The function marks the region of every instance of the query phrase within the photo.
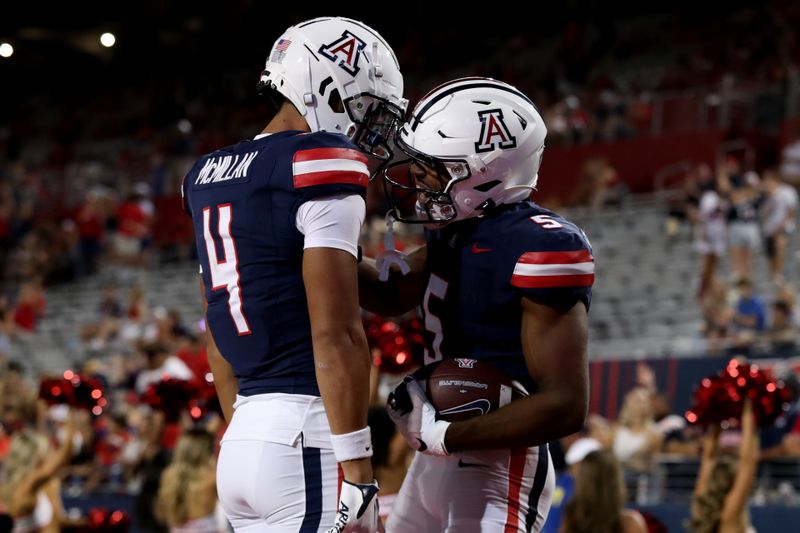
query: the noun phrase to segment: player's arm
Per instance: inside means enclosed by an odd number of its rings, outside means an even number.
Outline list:
[[[331,440],[337,460],[342,466],[346,481],[368,484],[373,481],[372,470],[369,458],[372,454],[371,439],[367,421],[370,375],[370,358],[358,300],[357,243],[366,208],[363,198],[358,194],[340,193],[311,198],[298,207],[295,225],[304,236],[304,247],[302,273],[307,299],[317,381],[332,433]],[[330,179],[338,179],[340,175],[333,173]]]
[[[751,400],[746,398],[742,416],[742,436],[739,451],[739,462],[737,466],[736,476],[733,485],[724,502],[720,518],[721,525],[738,523],[739,518],[748,501],[756,478],[759,456],[759,438]]]
[[[230,424],[234,411],[233,407],[238,391],[238,384],[231,366],[224,358],[218,348],[214,339],[206,317],[207,341],[207,355],[209,366],[212,372],[215,388],[226,422]],[[204,316],[207,316],[207,304],[203,279],[200,277],[200,289],[203,306]]]
[[[356,258],[345,250],[321,247],[305,249],[303,260],[303,275],[308,303],[317,380],[333,436],[350,434],[367,428],[367,414],[370,365],[367,342],[361,321],[358,299],[357,267]],[[366,454],[361,459],[341,462],[346,480],[358,483],[370,483],[373,479],[370,461]]]
[[[588,373],[587,358],[588,320],[586,306],[579,301],[565,312],[523,296],[522,301],[523,310],[521,335],[524,354],[529,373],[540,388],[535,394],[518,400],[490,414],[451,424],[446,432],[445,445],[449,453],[462,450],[525,447],[546,443],[578,431],[582,428],[588,409]]]
[[[412,271],[403,276],[398,268],[393,266],[388,280],[384,283],[378,279],[378,272],[375,259],[365,257],[358,266],[358,283],[360,303],[361,307],[371,312],[384,316],[398,316],[414,309],[422,303],[427,282],[426,262],[427,254],[427,246],[422,246],[408,255],[408,263]]]
[[[63,439],[58,448],[48,455],[46,459],[35,469],[21,481],[14,492],[14,495],[35,493],[55,476],[61,468],[68,464],[72,455],[74,438],[76,429],[75,414],[71,407],[67,414]]]

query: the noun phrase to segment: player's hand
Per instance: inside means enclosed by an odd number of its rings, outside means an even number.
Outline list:
[[[380,523],[379,519],[378,496],[379,488],[377,480],[370,484],[358,484],[343,480],[341,487],[340,500],[334,526],[327,530],[327,533],[374,533],[379,531]]]
[[[413,377],[409,376],[389,395],[387,407],[390,416],[407,442],[413,449],[429,455],[442,456],[450,455],[445,446],[445,436],[450,423],[437,418],[436,410],[426,397],[419,384]]]

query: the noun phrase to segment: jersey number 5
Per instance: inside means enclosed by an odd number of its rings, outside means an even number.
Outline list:
[[[440,318],[430,312],[430,301],[432,297],[444,301],[448,286],[448,282],[435,274],[431,274],[429,281],[428,286],[424,295],[423,305],[425,329],[429,332],[434,334],[434,338],[431,346],[433,353],[426,346],[424,358],[424,364],[429,364],[442,359],[441,345],[443,340],[443,330]]]
[[[531,220],[540,225],[544,229],[556,229],[561,228],[564,226],[558,222],[551,217],[547,215],[537,215],[532,217],[531,216]]]
[[[249,335],[251,330],[243,311],[241,286],[238,268],[238,259],[235,242],[231,232],[231,227],[233,216],[231,204],[222,204],[217,206],[218,220],[218,233],[224,253],[224,260],[220,261],[217,255],[217,246],[211,232],[211,207],[204,207],[203,212],[204,238],[208,259],[212,284],[212,291],[227,290],[229,310],[239,336]]]

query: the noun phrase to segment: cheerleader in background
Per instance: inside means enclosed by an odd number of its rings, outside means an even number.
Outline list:
[[[738,452],[738,462],[732,458],[721,457],[719,453],[719,443],[720,427],[715,425],[704,440],[701,465],[692,501],[690,530],[696,533],[737,533],[754,532],[747,509],[748,502],[756,477],[759,458],[759,438],[751,400],[746,398],[743,409],[741,441]]]
[[[60,468],[66,465],[70,460],[75,432],[74,414],[70,408],[67,415],[65,426],[65,434],[59,447],[53,452],[48,440],[45,436],[30,429],[26,429],[14,434],[10,443],[2,488],[2,497],[7,511],[13,520],[13,533],[60,532],[63,509],[60,493],[60,479],[57,474]]]
[[[171,533],[217,533],[222,531],[215,515],[217,504],[215,445],[214,436],[203,428],[193,428],[185,431],[178,440],[172,462],[163,472],[156,501],[156,513],[169,527]]]
[[[621,467],[611,451],[597,450],[589,453],[577,465],[574,486],[574,494],[565,507],[560,533],[647,533],[647,527],[644,519],[638,511],[624,508],[626,500],[626,491],[622,479]]]

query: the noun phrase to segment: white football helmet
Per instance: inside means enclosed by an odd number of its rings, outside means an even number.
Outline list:
[[[532,101],[511,85],[490,78],[474,77],[459,79],[443,84],[426,95],[415,107],[409,120],[402,126],[395,139],[396,146],[412,158],[390,164],[384,172],[384,183],[388,201],[396,218],[401,221],[439,224],[481,216],[495,206],[525,200],[536,186],[547,131],[542,118]],[[395,168],[415,162],[435,171],[443,186],[440,192],[416,184],[411,177],[408,182]],[[414,215],[404,215],[403,210],[414,200]]]
[[[307,21],[288,28],[274,44],[259,82],[259,91],[275,90],[289,100],[306,120],[312,132],[325,131],[345,134],[366,153],[385,160],[392,156],[388,143],[394,133],[394,129],[404,118],[407,102],[403,97],[403,79],[395,54],[383,38],[374,30],[360,22],[340,17],[325,17]]]

